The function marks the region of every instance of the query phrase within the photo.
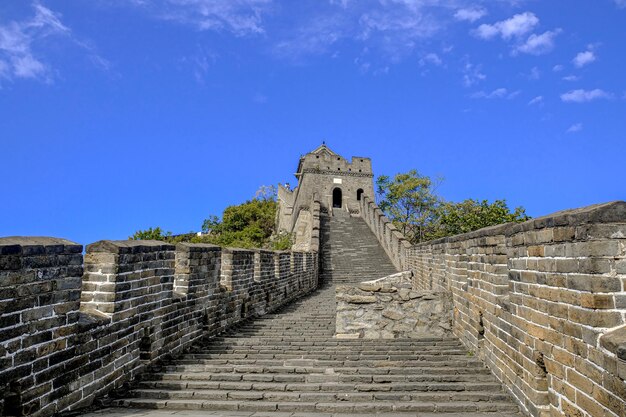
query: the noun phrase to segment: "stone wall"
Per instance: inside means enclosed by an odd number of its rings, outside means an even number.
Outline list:
[[[507,224],[417,245],[407,251],[407,264],[415,272],[414,285],[417,290],[448,291],[452,294],[454,309],[454,332],[473,351],[482,358],[499,379],[503,381],[529,414],[536,416],[626,416],[626,249],[626,202],[617,202],[557,213],[520,224]]]
[[[82,246],[62,239],[46,238],[7,238],[0,241],[0,415],[30,415],[41,409],[41,403],[57,402],[62,406],[69,404],[66,399],[73,376],[70,370],[88,366],[89,358],[77,356],[75,342],[78,331],[81,279],[83,273],[82,258]]]
[[[412,338],[435,336],[451,336],[452,312],[452,301],[449,292],[417,291],[412,289],[411,273],[404,272],[372,281],[364,282],[354,286],[344,285],[336,287],[337,312],[336,321],[336,330],[337,338],[350,339],[360,338],[373,339]]]
[[[278,230],[292,233],[297,230],[297,220],[302,210],[308,210],[311,201],[319,201],[322,211],[327,212],[333,208],[333,195],[335,191],[341,192],[341,209],[357,215],[360,210],[358,198],[360,194],[359,190],[367,195],[373,195],[374,191],[371,158],[353,156],[350,161],[335,153],[324,144],[313,151],[301,156],[295,175],[299,184],[292,190],[284,186],[278,186],[278,208],[277,220]]]
[[[298,215],[293,232],[294,234],[294,244],[292,247],[293,250],[306,251],[319,251],[320,225],[320,201],[313,201],[311,206],[301,209]]]
[[[87,246],[83,264],[82,246],[64,240],[51,238],[0,238],[0,364],[0,414],[45,416],[90,405],[97,397],[121,388],[155,361],[181,352],[202,336],[213,336],[242,321],[274,310],[316,288],[318,276],[316,252],[280,252],[227,249],[201,244],[169,244],[153,241],[101,241]]]
[[[363,194],[359,204],[360,215],[365,221],[376,236],[379,242],[384,249],[396,268],[401,271],[407,270],[407,251],[411,248],[411,244],[384,214],[376,204],[373,199],[365,194]]]

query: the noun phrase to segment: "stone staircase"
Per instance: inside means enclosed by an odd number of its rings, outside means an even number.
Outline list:
[[[352,217],[345,211],[341,209],[333,209],[333,216],[321,216],[321,258],[320,279],[322,283],[331,282],[335,284],[354,283],[376,279],[398,272],[386,253],[369,227],[361,217]]]
[[[194,413],[208,414],[222,410],[234,410],[238,413],[249,412],[268,412],[286,416],[296,413],[314,413],[327,416],[331,413],[352,413],[358,415],[371,415],[390,412],[422,417],[431,414],[461,413],[465,416],[519,416],[517,406],[481,361],[469,354],[456,337],[429,337],[417,339],[369,340],[343,340],[334,338],[336,309],[334,282],[355,282],[377,278],[397,272],[363,220],[340,215],[324,219],[323,240],[324,283],[318,291],[276,312],[242,324],[218,337],[205,339],[195,345],[189,353],[144,374],[127,398],[116,401],[116,405],[125,407],[174,410],[202,410]]]
[[[514,415],[517,409],[501,386],[479,360],[470,355],[456,338],[437,337],[418,339],[398,339],[382,342],[378,340],[338,340],[334,338],[334,287],[328,286],[278,312],[244,324],[217,338],[205,340],[190,353],[145,375],[132,392],[132,397],[119,401],[117,405],[136,408],[182,409],[340,413],[415,412],[499,412],[491,415]]]

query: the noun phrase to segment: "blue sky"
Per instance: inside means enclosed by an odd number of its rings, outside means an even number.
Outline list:
[[[158,225],[175,233],[198,230],[204,218],[252,197],[259,186],[291,181],[300,155],[317,147],[323,140],[340,155],[372,156],[375,173],[389,175],[415,168],[425,175],[445,178],[438,191],[447,200],[506,198],[510,206],[524,205],[532,216],[626,197],[624,168],[626,157],[626,0],[299,0],[3,0],[0,9],[0,235],[46,235],[64,237],[86,244],[101,239],[124,239],[136,230]]]

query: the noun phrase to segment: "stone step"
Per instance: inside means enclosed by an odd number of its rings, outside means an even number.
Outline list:
[[[205,360],[198,359],[194,360],[181,360],[176,363],[183,364],[220,365],[244,365],[300,367],[312,366],[332,368],[355,367],[374,367],[378,368],[407,366],[410,367],[432,367],[435,363],[423,361],[400,361],[348,360],[324,360],[296,358],[292,359],[237,359],[231,358],[227,357],[217,359]],[[441,367],[470,368],[480,368],[484,366],[480,361],[448,360],[436,361],[436,366]]]
[[[159,372],[166,371],[165,373],[143,375],[143,379],[170,380],[195,379],[211,378],[213,374],[234,374],[231,378],[236,379],[241,375],[250,374],[267,374],[266,378],[273,378],[272,374],[323,374],[329,372],[345,375],[389,376],[398,375],[410,375],[416,378],[433,376],[444,378],[448,377],[455,378],[463,378],[467,375],[473,375],[481,381],[486,376],[493,377],[488,368],[468,367],[461,368],[428,366],[422,367],[383,367],[375,368],[353,367],[293,366],[238,365],[226,364],[196,365],[177,365],[165,365]],[[193,367],[191,371],[182,370],[177,367]]]
[[[382,343],[392,346],[411,346],[417,348],[421,346],[437,346],[449,343],[454,343],[458,345],[460,341],[449,338],[447,339],[438,338],[402,339],[387,339],[383,340],[375,339],[346,339],[322,338],[310,338],[310,340],[294,340],[297,339],[304,339],[301,337],[295,337],[293,338],[285,338],[285,341],[311,343],[323,343],[327,345],[360,346],[381,346]],[[242,343],[242,339],[248,340],[254,343],[274,340],[276,344],[281,341],[274,338],[259,336],[252,338],[241,338],[237,333],[221,339],[225,342]],[[215,339],[211,339],[213,345]]]
[[[154,389],[164,392],[188,389],[199,389],[241,391],[257,390],[311,392],[323,391],[342,392],[380,392],[413,391],[421,392],[434,391],[445,391],[449,393],[465,391],[503,392],[501,386],[498,382],[440,382],[434,381],[418,382],[402,381],[381,383],[371,382],[347,381],[333,380],[332,376],[321,374],[319,375],[306,375],[303,382],[298,380],[304,375],[285,375],[285,381],[277,382],[231,381],[143,381],[139,387]]]
[[[229,348],[227,347],[214,346],[206,349],[206,354],[243,354],[247,355],[262,354],[280,354],[301,355],[306,353],[308,355],[347,354],[354,355],[354,349],[331,347],[318,347],[304,346],[300,347],[278,346],[272,346],[267,348],[255,346]],[[415,355],[414,350],[406,348],[407,349],[389,350],[361,350],[358,355],[387,355],[389,358],[397,355]],[[467,355],[466,351],[458,348],[440,349],[429,348],[420,350],[420,354],[449,355]],[[197,353],[194,357],[198,357]]]
[[[259,384],[258,389],[246,391],[236,390],[212,389],[174,390],[165,391],[157,389],[139,389],[134,392],[135,398],[154,399],[160,399],[216,400],[262,401],[282,401],[305,402],[318,401],[322,402],[343,401],[353,402],[390,401],[441,402],[474,401],[502,402],[508,400],[508,396],[502,393],[479,391],[447,392],[440,392],[435,389],[431,391],[417,392],[412,390],[408,391],[380,392],[349,392],[341,391],[337,392],[329,391],[317,392],[280,390],[275,391],[270,387]]]
[[[395,354],[332,353],[314,352],[295,352],[293,353],[211,353],[195,354],[193,358],[182,358],[181,361],[190,360],[196,360],[203,361],[215,359],[220,360],[224,358],[242,360],[269,360],[273,359],[278,360],[298,360],[303,359],[307,360],[330,361],[361,361],[365,363],[376,361],[377,364],[381,361],[400,362],[398,361],[406,362],[415,361],[424,362],[459,361],[468,357],[462,351],[455,354],[436,352],[429,354],[412,354],[399,352]]]
[[[307,372],[301,372],[284,373],[279,370],[275,372],[234,372],[218,372],[214,369],[191,370],[190,369],[167,369],[165,373],[159,374],[147,374],[142,377],[142,386],[149,386],[155,388],[163,387],[164,382],[182,384],[185,388],[189,384],[193,385],[192,381],[211,381],[217,384],[225,381],[236,382],[240,381],[247,382],[298,382],[303,383],[313,379],[320,380],[320,375],[327,376],[328,381],[371,383],[414,382],[468,383],[485,382],[496,382],[495,378],[489,373],[478,374],[474,373],[458,374],[449,372],[429,373],[422,372],[414,374],[399,373],[395,374],[383,374],[367,373],[366,371],[350,373],[325,373],[323,368],[307,370]],[[211,388],[218,388],[214,384]]]
[[[256,411],[303,412],[330,413],[364,413],[387,412],[427,412],[450,413],[485,412],[499,412],[516,413],[519,409],[512,402],[502,401],[485,402],[467,401],[436,402],[432,401],[421,402],[405,401],[400,402],[396,400],[388,401],[380,400],[373,402],[353,402],[345,401],[323,402],[312,401],[310,402],[248,401],[234,400],[230,401],[206,400],[160,400],[140,398],[133,399],[117,400],[116,405],[125,407],[136,408],[183,410],[210,410]]]
[[[336,351],[353,351],[358,348],[361,352],[384,352],[407,351],[414,352],[448,350],[460,350],[467,352],[463,346],[459,343],[434,342],[421,344],[401,343],[390,343],[386,341],[380,341],[376,344],[362,343],[357,342],[364,339],[354,339],[357,343],[345,343],[338,342],[334,339],[319,342],[305,341],[303,342],[299,341],[284,343],[279,342],[273,343],[268,343],[261,346],[256,343],[243,343],[246,339],[233,339],[219,343],[212,343],[204,346],[203,351],[205,352],[217,349],[245,349],[260,350],[293,349],[297,350],[304,349],[310,350],[321,349],[332,349]]]

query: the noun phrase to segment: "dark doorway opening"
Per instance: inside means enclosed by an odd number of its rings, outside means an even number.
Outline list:
[[[362,189],[358,189],[357,192],[357,201],[360,201],[364,190]]]
[[[333,191],[333,208],[341,208],[342,206],[342,192],[340,188],[335,188]]]

